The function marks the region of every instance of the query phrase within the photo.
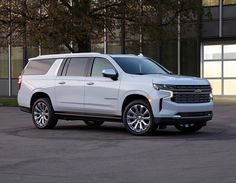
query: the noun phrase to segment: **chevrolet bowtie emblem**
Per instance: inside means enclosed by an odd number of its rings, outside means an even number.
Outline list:
[[[203,91],[201,89],[197,89],[193,92],[197,93],[201,93]]]

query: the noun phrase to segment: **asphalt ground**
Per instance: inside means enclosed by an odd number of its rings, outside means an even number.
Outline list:
[[[0,107],[0,183],[34,183],[53,182],[58,183],[62,182],[75,183],[111,183],[120,182],[135,183],[139,182],[146,183],[173,183],[236,183],[236,105],[216,105],[214,111],[214,118],[207,126],[195,134],[190,135],[182,134],[172,127],[164,130],[157,130],[153,136],[139,137],[128,134],[121,123],[106,123],[102,126],[98,128],[91,128],[86,126],[80,121],[66,122],[68,121],[60,121],[55,129],[51,130],[40,130],[35,128],[32,122],[30,114],[21,112],[18,108],[12,107]]]

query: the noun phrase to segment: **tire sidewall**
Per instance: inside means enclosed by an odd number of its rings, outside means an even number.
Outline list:
[[[156,130],[156,125],[154,121],[153,113],[150,105],[147,101],[143,100],[137,100],[130,102],[125,108],[122,116],[123,122],[123,123],[128,132],[134,135],[138,135],[142,136],[145,135],[149,135]],[[150,123],[150,124],[146,130],[141,132],[137,132],[131,129],[128,124],[127,121],[127,113],[130,108],[134,105],[137,105],[135,104],[139,104],[143,105],[149,110],[151,118]]]
[[[36,127],[40,129],[44,129],[53,128],[56,124],[57,123],[57,119],[55,115],[54,116],[54,111],[50,101],[48,98],[41,98],[35,101],[33,106],[32,109],[32,114],[33,122]],[[38,125],[35,120],[34,117],[34,112],[35,106],[40,102],[41,102],[45,104],[47,106],[49,114],[49,118],[47,124],[44,126],[43,127]]]

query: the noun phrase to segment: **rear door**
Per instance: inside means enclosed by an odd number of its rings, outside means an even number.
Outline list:
[[[55,96],[56,101],[57,105],[57,111],[66,112],[83,112],[84,96],[84,87],[85,77],[87,74],[87,69],[89,64],[90,58],[72,58],[65,60],[62,64],[57,77],[56,79]]]
[[[110,61],[104,58],[94,58],[93,64],[92,64],[90,76],[85,79],[85,97],[84,104],[85,112],[87,113],[102,114],[111,115],[115,115],[117,111],[118,99],[120,83],[119,79],[115,81],[109,78],[103,77],[102,72],[103,69],[115,69],[115,68]]]

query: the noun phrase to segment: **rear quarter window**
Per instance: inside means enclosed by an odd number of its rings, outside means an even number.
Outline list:
[[[25,69],[23,73],[23,75],[45,75],[51,67],[55,61],[55,59],[49,59],[45,60],[33,60],[29,62]]]

